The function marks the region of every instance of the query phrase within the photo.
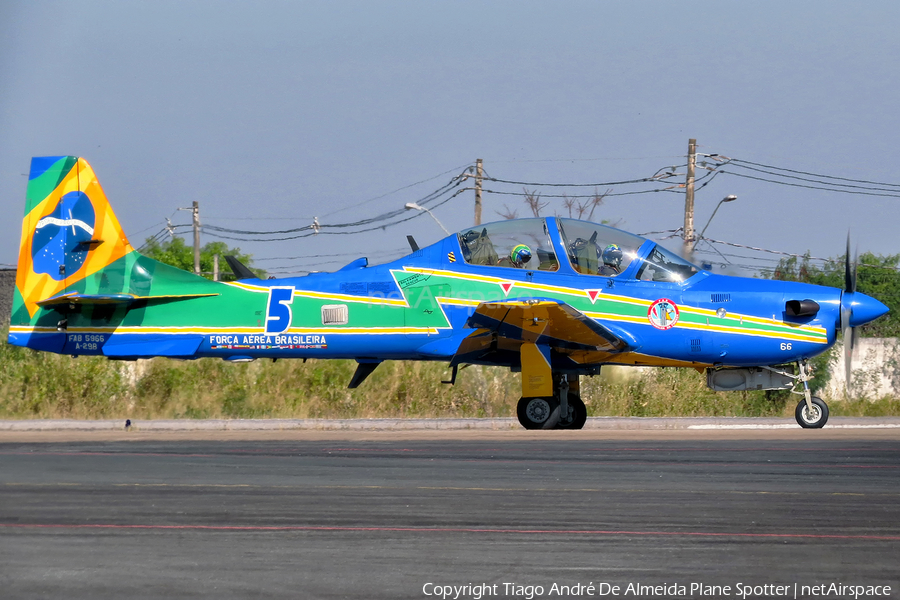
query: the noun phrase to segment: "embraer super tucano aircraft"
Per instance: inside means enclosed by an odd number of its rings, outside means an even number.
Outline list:
[[[27,191],[9,343],[42,351],[125,360],[161,356],[182,359],[217,357],[234,362],[263,358],[350,358],[359,363],[349,387],[357,387],[383,360],[424,360],[449,362],[454,380],[460,364],[497,365],[521,372],[522,394],[516,409],[520,423],[528,429],[582,428],[588,415],[579,394],[579,376],[598,373],[603,364],[690,367],[706,372],[708,385],[715,390],[798,389],[797,421],[803,428],[823,427],[829,415],[826,403],[810,394],[808,360],[832,347],[840,329],[851,340],[850,329],[873,320],[888,311],[881,302],[855,291],[855,270],[848,258],[845,290],[797,283],[725,276],[705,272],[652,241],[607,226],[559,217],[517,219],[475,226],[420,249],[410,237],[412,253],[390,263],[372,266],[362,257],[335,272],[262,281],[233,259],[229,262],[241,280],[217,283],[142,256],[129,244],[89,164],[82,157],[34,157]]]

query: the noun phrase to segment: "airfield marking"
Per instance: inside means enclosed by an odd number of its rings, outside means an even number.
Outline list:
[[[580,530],[574,529],[518,529],[508,528],[424,527],[352,526],[241,526],[185,524],[178,525],[122,524],[105,524],[101,523],[81,524],[34,524],[0,523],[0,528],[13,529],[93,529],[130,530],[179,530],[241,532],[353,532],[464,533],[488,534],[632,536],[699,537],[774,538],[797,539],[847,540],[900,541],[900,535],[818,534],[681,531]]]
[[[900,465],[831,464],[801,463],[778,463],[772,462],[750,463],[739,463],[715,461],[675,462],[664,461],[589,460],[577,462],[580,465],[633,466],[637,465],[656,466],[690,466],[703,465],[709,467],[723,467],[732,468],[736,465],[758,467],[833,469],[883,469],[887,470],[900,469]],[[149,456],[183,458],[195,457],[212,458],[224,455],[146,453],[92,452],[32,452],[0,451],[0,455],[19,456],[89,456],[93,457],[102,456],[110,457],[127,456]],[[443,457],[436,458],[422,457],[411,460],[428,461],[470,462],[477,463],[488,462],[514,464],[571,464],[572,461],[544,459],[524,459],[466,458],[458,459]],[[287,456],[271,455],[270,458],[285,459],[297,459],[294,455]],[[337,455],[331,458],[350,458]]]
[[[378,485],[320,485],[302,486],[280,485],[238,484],[180,484],[158,483],[124,483],[102,484],[67,483],[68,482],[51,483],[6,482],[1,485],[10,488],[21,487],[50,488],[57,487],[76,488],[80,487],[94,489],[104,487],[142,488],[195,489],[204,488],[225,489],[274,490],[354,490],[371,490],[375,489],[396,491],[410,490],[492,492],[520,493],[527,492],[572,493],[586,493],[648,494],[659,490],[631,488],[508,488],[445,486],[417,486],[413,487]],[[900,493],[821,492],[816,491],[804,492],[790,492],[726,490],[718,493],[725,495],[748,496],[756,495],[777,496],[842,496],[886,498],[899,497]],[[669,494],[708,495],[705,490],[679,489],[668,489]]]
[[[126,452],[114,452],[92,451],[81,452],[69,451],[0,451],[0,456],[50,456],[93,457],[142,456],[184,458],[213,458],[224,455],[194,453]],[[660,466],[695,466],[699,464],[710,467],[733,467],[736,463],[719,461],[674,462],[667,461],[624,460],[594,460],[577,461],[581,465],[633,466],[637,465]],[[767,462],[758,463],[740,463],[745,466],[761,467],[829,469],[876,469],[889,470],[900,469],[900,465],[832,464],[776,462]],[[473,457],[463,458],[441,457],[435,458],[425,457],[417,458],[411,460],[428,461],[471,462],[475,463],[486,462],[498,462],[510,464],[562,464],[568,461],[562,460],[531,458],[515,458]],[[280,455],[272,454],[269,458],[288,459],[297,459],[294,455]],[[346,458],[351,456],[330,455],[329,451],[325,458]],[[223,456],[235,456],[236,453],[228,453]],[[361,449],[361,453],[369,450]]]

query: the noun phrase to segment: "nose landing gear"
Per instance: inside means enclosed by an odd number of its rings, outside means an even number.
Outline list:
[[[827,422],[829,415],[828,405],[820,398],[813,396],[809,387],[809,382],[812,378],[812,369],[806,359],[798,361],[799,374],[787,372],[780,368],[766,367],[762,368],[795,381],[791,393],[805,397],[799,402],[795,410],[795,419],[802,428],[814,429],[823,427]],[[802,384],[803,390],[797,391],[798,384]],[[765,389],[787,389],[774,387]]]
[[[799,375],[768,367],[762,367],[771,371],[788,377],[803,385],[803,391],[796,391],[796,382],[791,392],[794,394],[801,395],[805,398],[799,402],[795,410],[795,419],[801,427],[810,429],[821,428],[826,424],[829,416],[828,406],[821,398],[813,396],[809,387],[809,382],[812,378],[812,370],[807,360],[798,361]]]
[[[811,370],[806,360],[800,360],[798,364],[800,374],[798,378],[803,385],[804,391],[801,393],[806,397],[798,403],[795,412],[795,417],[799,425],[803,428],[822,428],[827,422],[829,415],[829,411],[826,403],[820,398],[812,396],[808,383],[811,378]]]
[[[802,428],[822,428],[827,421],[829,415],[829,411],[826,403],[817,397],[812,397],[808,400],[801,400],[798,404],[795,411],[795,418]]]

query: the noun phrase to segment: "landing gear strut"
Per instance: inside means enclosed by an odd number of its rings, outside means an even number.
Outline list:
[[[799,425],[803,428],[822,428],[827,422],[829,415],[829,411],[826,403],[820,398],[812,396],[808,383],[811,378],[811,370],[806,360],[800,360],[798,364],[800,373],[798,379],[803,385],[804,391],[801,393],[806,397],[798,403],[795,412],[795,417]]]
[[[570,375],[552,370],[552,349],[548,346],[525,341],[520,345],[522,395],[517,405],[517,416],[520,423],[525,429],[579,429],[584,426],[586,419],[586,408],[578,393],[580,391],[578,375]],[[535,326],[540,322],[537,315],[534,319]]]
[[[803,386],[803,391],[796,391],[797,383],[790,393],[804,396],[804,399],[799,402],[795,410],[795,419],[802,428],[822,428],[828,420],[829,412],[827,405],[821,398],[812,396],[809,386],[809,382],[812,378],[812,370],[807,360],[803,359],[798,362],[799,376],[769,367],[764,367],[776,373],[792,378]]]
[[[804,399],[799,402],[795,410],[795,417],[799,425],[803,428],[822,428],[828,420],[829,412],[827,405],[821,398],[812,396],[809,386],[809,382],[812,378],[812,370],[807,360],[798,360],[799,375],[770,367],[762,367],[773,372],[795,380],[794,388],[791,389],[791,393],[804,396]],[[796,391],[798,383],[803,385],[803,391]]]
[[[557,429],[582,429],[587,421],[586,407],[579,394],[580,389],[578,375],[571,375],[561,374],[554,378],[554,390],[560,401],[560,419],[556,426]]]

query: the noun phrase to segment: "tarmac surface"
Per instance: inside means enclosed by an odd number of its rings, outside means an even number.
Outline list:
[[[900,429],[889,427],[802,429],[605,429],[541,432],[476,430],[357,431],[337,430],[0,431],[0,596],[7,598],[442,598],[522,598],[613,597],[611,585],[626,597],[795,597],[817,597],[842,598],[854,595],[815,593],[815,585],[886,586],[856,597],[900,597]],[[628,585],[664,587],[628,593]],[[555,593],[553,585],[584,587]]]

